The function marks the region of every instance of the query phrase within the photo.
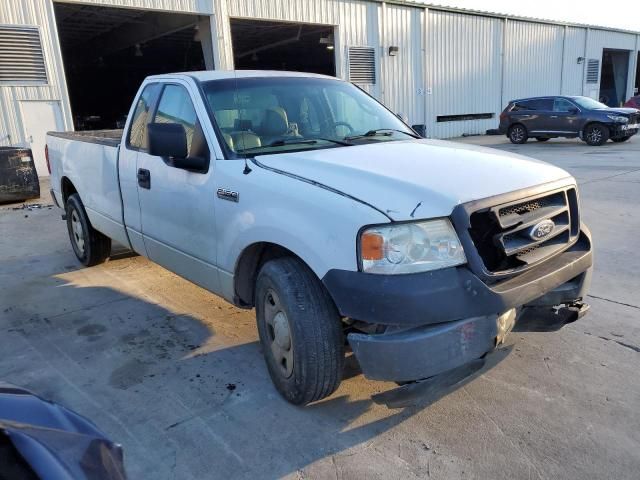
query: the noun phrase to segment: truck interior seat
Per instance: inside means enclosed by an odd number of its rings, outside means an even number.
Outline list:
[[[271,107],[266,109],[263,120],[258,130],[257,130],[261,137],[264,144],[268,144],[272,141],[287,135],[289,129],[289,125],[286,111],[281,107]]]
[[[231,132],[232,142],[235,147],[234,149],[242,150],[247,148],[258,147],[262,145],[261,138],[253,132],[243,131]]]

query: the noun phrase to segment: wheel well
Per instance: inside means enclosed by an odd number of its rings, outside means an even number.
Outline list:
[[[584,134],[590,126],[595,125],[595,124],[600,125],[608,129],[609,133],[610,137],[611,136],[613,132],[611,127],[605,123],[595,120],[591,121],[584,126],[582,131],[583,133]]]
[[[61,181],[61,187],[63,200],[63,204],[66,204],[67,200],[69,196],[78,192],[73,184],[67,177],[63,177]]]
[[[244,249],[236,265],[234,277],[234,303],[238,306],[250,308],[254,306],[255,285],[257,276],[261,268],[266,262],[275,258],[290,256],[298,258],[304,263],[295,253],[279,245],[267,242],[260,242],[251,245]]]

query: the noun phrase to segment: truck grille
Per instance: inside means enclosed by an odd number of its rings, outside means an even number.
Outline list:
[[[575,188],[570,187],[536,196],[532,198],[499,205],[471,213],[469,234],[485,267],[490,274],[495,274],[517,271],[542,261],[567,248],[579,237],[579,222],[577,192]]]

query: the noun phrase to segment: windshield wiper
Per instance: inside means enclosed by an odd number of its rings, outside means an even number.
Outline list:
[[[352,144],[344,141],[325,138],[317,137],[312,139],[282,139],[276,140],[266,145],[256,146],[244,149],[238,151],[238,153],[242,153],[255,150],[266,148],[290,145],[295,145],[299,144],[303,145],[307,144],[308,145],[317,144],[319,140],[325,141],[341,145],[347,146],[351,146]]]
[[[406,131],[392,128],[379,128],[370,130],[363,134],[350,136],[346,136],[344,140],[350,140],[367,137],[382,136],[392,136],[394,132],[399,132],[416,139],[421,137]]]

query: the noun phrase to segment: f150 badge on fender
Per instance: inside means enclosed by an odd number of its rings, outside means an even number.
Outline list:
[[[528,234],[531,239],[535,241],[539,241],[545,238],[552,233],[555,227],[555,223],[550,219],[546,219],[541,221],[535,225],[529,230]]]
[[[217,190],[217,194],[218,198],[231,201],[234,202],[238,202],[239,200],[239,194],[237,191],[233,191],[225,188],[218,188]]]

